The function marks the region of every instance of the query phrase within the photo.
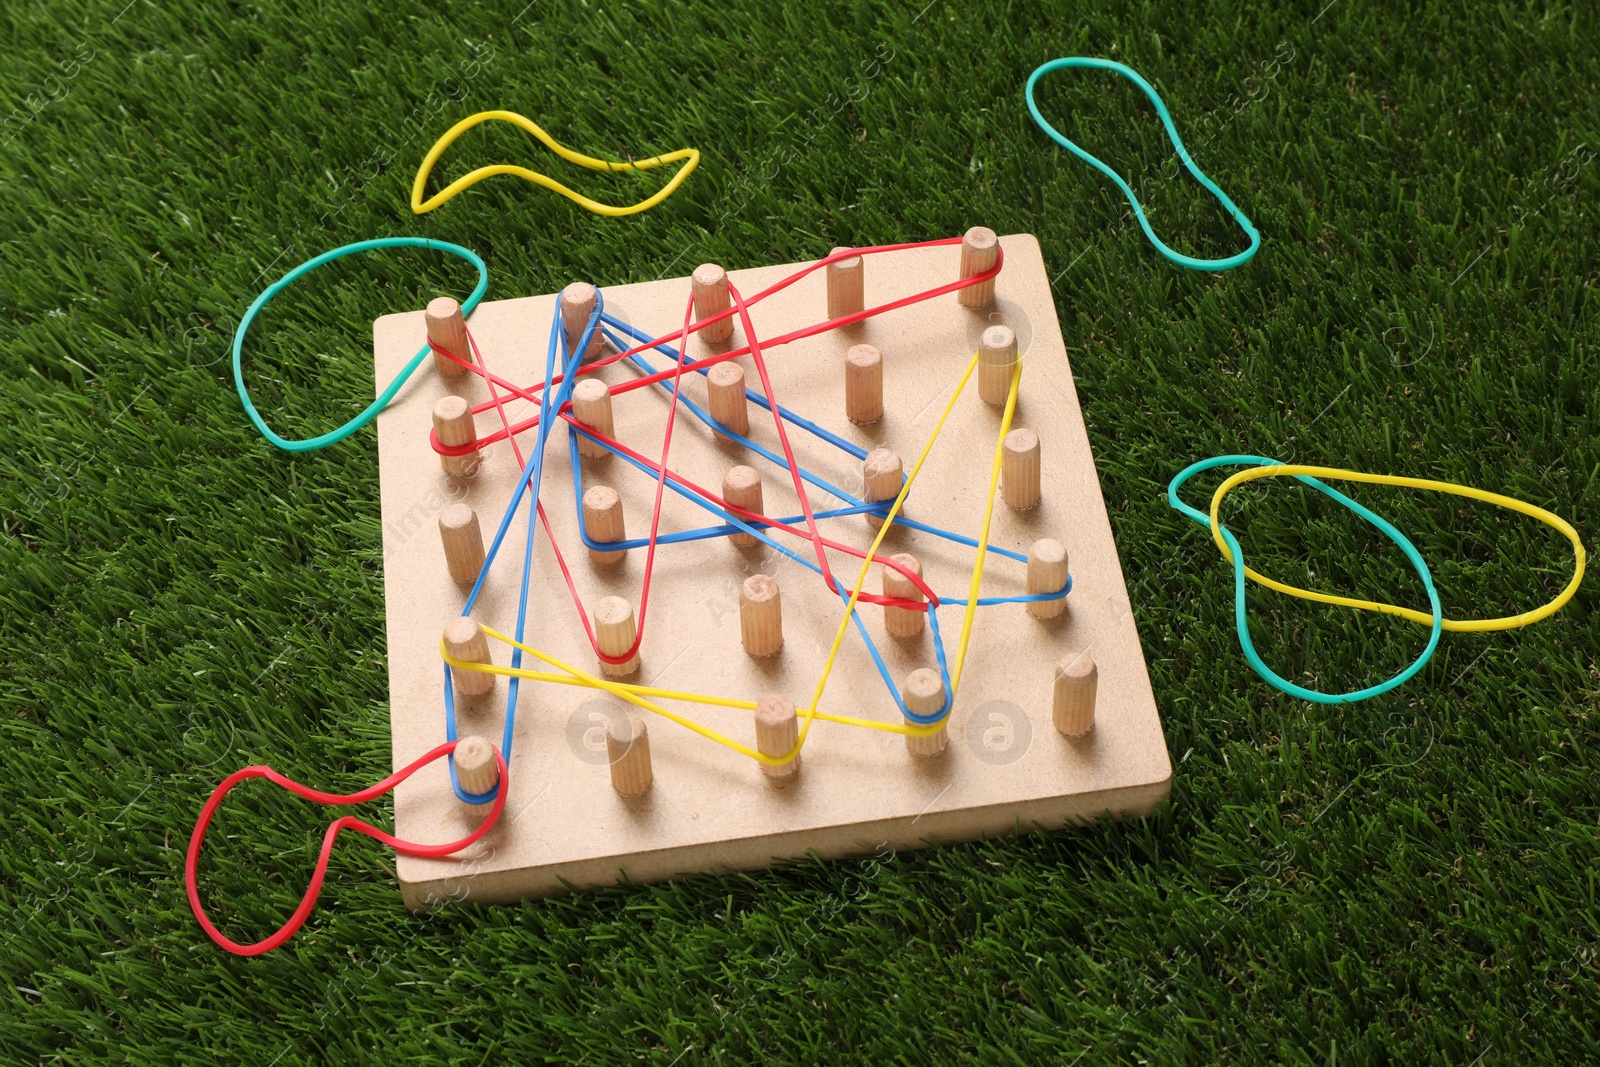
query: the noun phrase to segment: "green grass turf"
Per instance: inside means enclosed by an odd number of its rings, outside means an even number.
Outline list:
[[[0,811],[0,1056],[7,1061],[753,1062],[1579,1062],[1600,1056],[1596,747],[1600,636],[1592,582],[1557,619],[1508,635],[1446,635],[1432,664],[1396,695],[1344,709],[1276,696],[1246,668],[1231,630],[1230,578],[1201,531],[1167,509],[1164,482],[1191,459],[1233,450],[1479,484],[1554,508],[1592,539],[1600,497],[1597,18],[1591,5],[1320,0],[1254,8],[1234,3],[707,5],[688,10],[598,0],[360,6],[340,0],[15,2],[0,17],[0,424],[6,428],[0,501]],[[238,315],[265,282],[315,252],[359,238],[421,233],[470,245],[489,259],[494,297],[679,275],[704,259],[745,266],[817,257],[833,246],[951,236],[977,221],[1041,238],[1176,769],[1171,803],[1150,821],[423,917],[403,912],[386,852],[358,838],[338,850],[321,908],[291,946],[257,962],[225,956],[200,934],[183,899],[182,850],[199,805],[224,772],[257,761],[330,789],[356,789],[389,770],[377,476],[371,433],[313,456],[276,453],[248,427],[228,379],[226,348]],[[1145,243],[1110,184],[1047,141],[1025,117],[1020,85],[1037,62],[1068,53],[1119,57],[1158,84],[1197,157],[1265,234],[1255,261],[1221,277],[1171,268]],[[331,267],[275,304],[247,352],[253,388],[280,431],[303,436],[334,425],[370,396],[369,320],[470,283],[459,264],[402,253]],[[405,205],[416,162],[449,122],[492,106],[524,112],[579,149],[621,157],[697,145],[707,161],[664,208],[630,220],[600,220],[513,178],[488,182],[422,220]],[[1361,489],[1427,553],[1451,614],[1498,614],[1540,603],[1566,580],[1565,541],[1529,521],[1450,499]],[[1150,106],[1115,76],[1068,72],[1043,87],[1046,112],[1132,179],[1171,244],[1221,255],[1243,240],[1194,182],[1168,179],[1170,156]],[[324,812],[259,786],[237,792],[213,834],[204,892],[235,937],[261,937],[291,911],[314,855]],[[1276,483],[1243,490],[1229,513],[1259,567],[1327,587],[1422,602],[1401,555],[1308,491]],[[1385,678],[1416,654],[1420,628],[1251,594],[1262,652],[1289,677],[1339,689]],[[620,202],[660,180],[578,173],[508,130],[480,130],[444,165],[517,158]]]

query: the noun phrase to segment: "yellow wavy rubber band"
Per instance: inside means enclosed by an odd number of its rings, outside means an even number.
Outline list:
[[[1484,620],[1443,620],[1442,629],[1457,632],[1501,631],[1526,626],[1551,616],[1571,600],[1581,582],[1586,567],[1586,553],[1576,530],[1564,519],[1544,509],[1513,498],[1475,488],[1434,480],[1375,474],[1344,469],[1305,465],[1279,465],[1250,468],[1234,473],[1218,487],[1211,500],[1209,517],[1212,537],[1229,563],[1233,558],[1220,533],[1219,510],[1223,498],[1238,485],[1255,479],[1283,476],[1308,476],[1320,479],[1353,481],[1446,493],[1483,502],[1533,517],[1561,532],[1571,543],[1576,558],[1572,578],[1559,595],[1539,608],[1516,615]],[[1313,591],[1279,582],[1246,566],[1245,575],[1261,585],[1287,595],[1328,604],[1395,615],[1431,627],[1435,621],[1431,614],[1405,607]]]
[[[688,148],[632,162],[615,162],[594,158],[567,148],[556,141],[539,126],[522,115],[501,109],[476,113],[456,123],[427,152],[416,175],[411,192],[411,209],[418,215],[430,212],[464,190],[486,178],[502,174],[512,174],[563,195],[593,213],[611,217],[627,216],[648,210],[670,197],[700,162],[698,149]],[[588,169],[611,172],[644,170],[680,161],[682,165],[664,187],[651,196],[634,204],[620,207],[604,204],[589,198],[545,175],[517,165],[499,164],[480,167],[457,179],[431,198],[423,200],[427,180],[435,164],[450,145],[464,132],[486,121],[505,121],[524,129],[563,159]]]
[[[947,727],[947,720],[925,725],[885,722],[823,713],[818,707],[868,575],[872,561],[979,361],[975,353],[917,458],[865,558],[820,677],[811,704],[801,713],[805,720],[794,747],[782,756],[769,756],[657,704],[653,698],[754,711],[756,702],[608,680],[581,670],[484,625],[485,635],[513,646],[564,673],[557,673],[464,661],[451,657],[441,638],[439,655],[451,668],[603,690],[627,702],[660,715],[704,737],[769,766],[780,766],[793,760],[803,748],[812,721],[817,720],[912,736],[929,736]],[[978,550],[952,678],[952,691],[957,686],[971,636],[974,608],[982,578],[986,545],[998,489],[1003,443],[1014,413],[1020,380],[1021,360],[1015,366],[999,433]]]

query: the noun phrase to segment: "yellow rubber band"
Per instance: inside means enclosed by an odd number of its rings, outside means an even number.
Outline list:
[[[700,152],[692,148],[681,149],[666,154],[629,162],[615,162],[594,158],[567,148],[556,141],[539,126],[522,115],[502,110],[479,112],[456,123],[427,152],[416,175],[411,194],[411,209],[418,215],[432,211],[459,193],[486,178],[502,174],[512,174],[563,195],[593,213],[611,217],[627,216],[648,210],[670,197],[700,162]],[[498,164],[481,167],[455,180],[431,198],[423,199],[427,181],[435,164],[450,145],[464,132],[486,121],[505,121],[524,129],[563,159],[588,169],[611,172],[644,170],[680,161],[682,165],[664,187],[648,198],[631,205],[617,207],[592,200],[544,174],[516,165]]]
[[[1212,496],[1209,512],[1211,533],[1224,558],[1232,563],[1232,556],[1220,533],[1219,509],[1223,498],[1237,486],[1254,479],[1284,476],[1308,476],[1320,479],[1353,481],[1446,493],[1476,500],[1533,517],[1563,533],[1572,544],[1575,558],[1573,577],[1559,595],[1541,607],[1516,615],[1484,620],[1443,620],[1442,629],[1458,632],[1502,631],[1522,627],[1549,617],[1571,600],[1582,580],[1586,564],[1586,553],[1576,530],[1562,518],[1546,510],[1516,499],[1479,489],[1446,482],[1308,465],[1280,465],[1249,468],[1229,476]],[[1435,621],[1430,614],[1410,608],[1309,590],[1279,582],[1246,566],[1246,576],[1261,585],[1287,595],[1328,604],[1395,615],[1431,627]]]

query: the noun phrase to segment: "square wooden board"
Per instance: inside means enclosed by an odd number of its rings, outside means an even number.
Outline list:
[[[501,902],[606,884],[663,880],[682,873],[761,868],[788,856],[839,857],[1150,812],[1170,792],[1171,766],[1038,243],[1032,235],[1007,235],[994,305],[974,311],[947,295],[766,352],[779,402],[863,447],[892,446],[910,468],[985,327],[1001,321],[1016,330],[1024,366],[1014,426],[1036,429],[1042,442],[1043,504],[1023,513],[997,502],[990,542],[1022,552],[1046,535],[1066,544],[1074,585],[1063,617],[1041,622],[1016,604],[980,608],[942,757],[913,758],[899,735],[820,722],[811,729],[797,786],[773,788],[752,760],[648,714],[655,783],[641,800],[623,800],[610,786],[601,727],[621,702],[585,687],[522,683],[506,808],[500,823],[471,849],[444,861],[397,856],[404,899],[414,909],[449,899]],[[741,549],[722,539],[659,548],[638,680],[657,686],[750,699],[777,691],[806,706],[843,609],[814,574],[768,548]],[[518,473],[508,442],[489,447],[476,478],[449,479],[427,443],[434,401],[453,391],[476,403],[489,397],[477,376],[444,380],[427,363],[378,418],[393,755],[397,769],[445,739],[439,635],[466,597],[446,573],[436,519],[448,502],[463,499],[477,511],[487,540],[499,524]],[[1000,413],[978,399],[974,374],[906,503],[910,517],[977,536]],[[484,302],[468,322],[493,371],[519,384],[541,382],[555,295]],[[644,550],[611,569],[592,564],[579,539],[565,430],[549,441],[541,497],[586,604],[612,593],[638,603]],[[767,514],[799,514],[786,474],[679,412],[670,465],[696,483],[718,489],[727,466],[747,462],[762,472]],[[543,532],[535,540],[527,643],[592,672],[598,668]],[[397,833],[431,843],[465,836],[476,816],[453,795],[442,761],[396,790]],[[956,279],[958,245],[868,256],[865,289],[869,308]],[[848,636],[820,707],[835,712],[899,722],[898,710],[854,631]],[[1054,664],[1087,649],[1100,669],[1096,729],[1084,740],[1068,741],[1051,726],[1050,698]],[[786,641],[779,656],[757,661],[741,649],[738,616],[739,583],[758,571],[777,577],[782,591]],[[606,310],[655,336],[682,326],[689,278],[605,287]],[[884,353],[885,418],[865,428],[843,417],[843,353],[860,342]],[[940,595],[964,598],[974,550],[897,527],[882,551],[913,551]],[[512,525],[474,616],[512,634],[527,525],[524,508]],[[825,318],[823,271],[752,307],[754,329],[768,338]],[[658,457],[669,397],[653,387],[615,398],[617,439]],[[654,482],[615,457],[584,461],[585,484],[610,484],[622,494],[629,537],[646,534]],[[376,382],[386,384],[426,340],[422,311],[380,317],[374,324]],[[860,461],[790,427],[798,461],[848,492],[861,492]],[[934,662],[930,637],[902,641],[885,634],[881,608],[863,606],[864,617],[895,678]],[[490,697],[458,699],[458,729],[500,742],[508,682],[501,677]],[[750,712],[697,705],[674,707],[746,743],[754,743]],[[1025,593],[1025,565],[990,555],[983,595]],[[709,515],[668,491],[661,531],[711,525]],[[867,548],[872,532],[860,515],[823,522],[824,534]],[[730,272],[747,297],[797,268],[791,264]],[[771,416],[751,405],[752,438],[777,450]],[[944,607],[939,618],[952,657],[963,608]],[[705,377],[687,374],[684,394],[705,405]],[[832,565],[851,583],[860,564],[839,555]],[[599,372],[615,386],[633,373],[619,363]],[[480,435],[498,426],[492,412],[477,417]],[[688,350],[697,359],[713,350],[696,338]],[[509,662],[509,648],[493,647],[495,663]],[[818,511],[839,502],[813,492]],[[747,384],[761,388],[747,355]],[[513,419],[535,410],[517,400]]]

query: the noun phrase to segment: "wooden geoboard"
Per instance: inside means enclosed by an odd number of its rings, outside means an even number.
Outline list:
[[[980,608],[943,755],[914,758],[899,735],[817,722],[810,732],[797,785],[773,787],[753,761],[647,712],[655,784],[642,798],[622,799],[610,785],[602,725],[623,704],[595,689],[522,681],[506,808],[500,822],[479,842],[448,860],[396,857],[404,899],[414,909],[449,899],[500,902],[625,881],[650,882],[694,872],[757,868],[812,853],[829,858],[1150,813],[1170,792],[1171,766],[1038,243],[1030,234],[1002,237],[1005,260],[992,306],[970,311],[949,294],[766,352],[782,403],[863,447],[892,446],[910,468],[986,327],[1000,322],[1013,328],[1024,365],[1014,426],[1035,429],[1041,439],[1043,503],[1023,513],[997,502],[990,542],[1023,552],[1041,536],[1066,544],[1074,585],[1062,617],[1040,621],[1017,603]],[[747,699],[775,691],[806,705],[844,609],[814,574],[764,546],[746,550],[723,539],[659,547],[637,682]],[[397,769],[445,740],[439,636],[467,595],[447,574],[436,521],[442,508],[459,499],[477,510],[487,542],[499,524],[518,473],[508,442],[490,446],[474,479],[447,478],[428,442],[433,403],[450,392],[477,403],[489,397],[478,378],[445,380],[425,365],[378,419],[393,756]],[[976,537],[1001,413],[979,399],[974,375],[907,499],[906,514]],[[541,497],[586,605],[613,593],[637,602],[644,551],[609,569],[592,564],[579,539],[565,427],[548,444]],[[555,295],[485,302],[467,322],[495,373],[522,384],[541,381]],[[542,530],[535,540],[526,643],[594,673],[598,668]],[[670,465],[699,484],[718,487],[728,466],[747,462],[762,472],[768,515],[797,515],[798,503],[783,473],[680,412]],[[398,836],[424,842],[460,839],[479,817],[454,796],[442,761],[401,784],[394,797]],[[864,263],[867,307],[955,280],[958,245],[871,255]],[[858,637],[850,634],[820,706],[825,710],[897,723],[900,715]],[[1052,728],[1050,704],[1054,664],[1089,649],[1100,671],[1095,730],[1071,741]],[[680,328],[691,282],[683,278],[603,288],[606,310],[654,336]],[[738,585],[757,571],[775,576],[782,587],[785,645],[772,659],[753,659],[740,647]],[[524,511],[515,519],[474,614],[503,633],[513,632],[527,525]],[[914,551],[936,592],[964,597],[974,550],[896,527],[879,552]],[[863,428],[844,418],[844,352],[864,342],[883,352],[885,417]],[[758,336],[775,336],[826,318],[824,273],[820,270],[751,309]],[[615,397],[617,439],[658,457],[669,398],[653,387]],[[646,533],[654,481],[612,457],[584,461],[585,485],[608,484],[621,493],[630,537]],[[426,341],[422,311],[383,316],[374,323],[376,381],[387,383]],[[847,491],[861,491],[861,463],[803,433],[790,432],[798,461]],[[881,607],[860,608],[895,678],[934,662],[930,636],[901,641],[884,633]],[[458,730],[500,742],[508,679],[486,697],[457,698]],[[695,705],[678,709],[748,744],[755,738],[749,711]],[[990,556],[983,595],[1025,593],[1025,565]],[[668,492],[661,531],[707,525],[705,512]],[[861,515],[824,521],[823,534],[866,549],[873,533]],[[729,272],[747,297],[797,269],[790,264]],[[776,449],[771,417],[751,406],[752,438]],[[940,623],[952,650],[962,608],[944,607]],[[704,376],[685,375],[684,395],[705,405]],[[599,372],[614,386],[634,373],[619,363]],[[834,567],[853,582],[859,563],[840,557]],[[499,426],[492,413],[478,416],[480,435]],[[714,350],[695,338],[687,353],[695,359]],[[535,410],[520,399],[509,405],[514,419]],[[510,649],[492,642],[495,663],[507,664]],[[813,494],[818,509],[838,502]],[[743,356],[752,389],[760,382]]]

